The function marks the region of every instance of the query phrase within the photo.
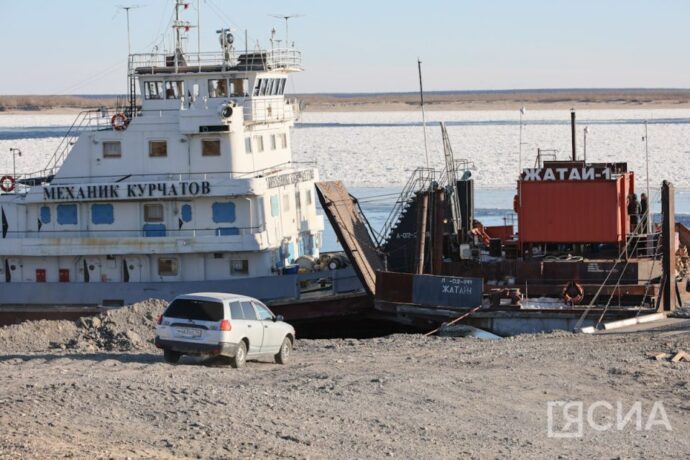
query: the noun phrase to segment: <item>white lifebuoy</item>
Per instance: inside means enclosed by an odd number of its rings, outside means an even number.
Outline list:
[[[0,189],[4,192],[11,192],[14,190],[15,186],[15,181],[14,177],[6,175],[1,178],[0,179]]]
[[[128,125],[129,121],[127,117],[124,112],[119,112],[114,115],[111,119],[111,124],[114,130],[120,131],[126,129],[127,125]]]

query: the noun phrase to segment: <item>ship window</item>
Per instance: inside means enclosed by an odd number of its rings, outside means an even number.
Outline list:
[[[276,150],[277,146],[276,137],[275,133],[270,136],[270,140],[271,150]]]
[[[181,208],[181,217],[184,223],[185,222],[190,222],[192,219],[192,208],[190,204],[183,204]]]
[[[227,97],[229,93],[228,92],[227,80],[223,79],[213,79],[208,81],[208,89],[209,97],[216,98]]]
[[[149,157],[167,157],[167,141],[163,140],[159,141],[149,141]]]
[[[271,207],[271,213],[272,217],[278,217],[280,214],[280,209],[279,196],[277,195],[272,195],[270,199]]]
[[[77,212],[77,204],[62,204],[57,206],[57,218],[58,224],[63,225],[77,225],[78,221]]]
[[[103,141],[102,148],[103,158],[117,158],[121,157],[121,141]]]
[[[233,79],[232,82],[232,95],[235,97],[244,97],[248,96],[247,92],[248,86],[248,79]]]
[[[163,99],[163,81],[147,81],[145,84],[145,99]]]
[[[245,140],[245,151],[247,154],[251,154],[252,152],[252,142],[251,137],[246,137]]]
[[[231,202],[216,202],[212,204],[212,218],[215,223],[231,223],[236,220],[235,203]]]
[[[261,84],[259,96],[264,96],[266,95],[267,87],[269,84],[269,79],[263,78],[265,79],[261,79]]]
[[[202,156],[219,156],[221,153],[221,143],[219,139],[202,139],[201,143],[202,149]]]
[[[259,135],[258,136],[254,136],[257,148],[257,152],[262,152],[264,151],[264,147],[263,136]]]
[[[235,259],[230,261],[231,273],[233,275],[246,275],[249,273],[248,260],[244,259]]]
[[[300,192],[298,189],[295,193],[295,204],[296,210],[300,210],[301,208],[301,199]]]
[[[158,274],[161,276],[177,276],[178,272],[178,260],[175,258],[158,258]]]
[[[288,194],[284,194],[283,197],[283,211],[285,212],[290,211],[290,195]]]
[[[50,207],[46,206],[44,206],[40,208],[40,217],[41,223],[45,224],[49,224],[51,221],[51,212]]]
[[[287,134],[285,133],[281,133],[280,137],[281,139],[281,147],[285,149],[286,147],[287,149]]]
[[[284,78],[279,81],[281,81],[280,86],[279,94],[282,95],[284,94],[285,90],[286,83],[287,79],[285,78]]]
[[[164,222],[164,212],[162,204],[144,204],[144,218],[145,222]]]
[[[306,193],[306,205],[308,205],[308,206],[312,204],[312,192],[311,190],[307,190]]]
[[[260,94],[260,88],[263,79],[257,79],[256,81],[256,85],[254,89],[254,96],[259,96]]]
[[[184,94],[183,87],[183,81],[166,81],[165,84],[166,95],[166,99],[178,99]]]
[[[114,220],[114,212],[112,204],[93,204],[91,207],[91,219],[93,224],[98,225],[107,224],[105,225],[113,224]]]

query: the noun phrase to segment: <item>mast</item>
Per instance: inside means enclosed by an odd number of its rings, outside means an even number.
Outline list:
[[[422,63],[418,57],[418,71],[419,77],[420,95],[422,118],[423,124],[424,140],[425,156],[426,160],[426,164],[427,170],[429,167],[429,155],[428,150],[427,131],[425,114],[424,105],[424,100],[423,85],[421,65]]]

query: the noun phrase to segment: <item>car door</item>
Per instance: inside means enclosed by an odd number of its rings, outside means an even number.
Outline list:
[[[258,319],[251,302],[242,300],[241,305],[244,317],[243,322],[245,330],[245,335],[249,341],[249,347],[248,354],[256,354],[261,353],[264,331],[262,324]]]
[[[256,302],[252,302],[256,310],[257,316],[262,325],[263,333],[263,338],[262,353],[276,353],[279,351],[284,335],[282,330],[274,320],[274,315],[267,307],[262,304]]]

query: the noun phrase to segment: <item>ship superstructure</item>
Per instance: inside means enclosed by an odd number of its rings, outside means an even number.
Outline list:
[[[298,105],[284,96],[290,75],[301,70],[301,53],[293,47],[236,51],[231,31],[219,30],[221,49],[218,53],[185,53],[179,44],[173,53],[129,55],[129,103],[114,113],[103,109],[82,113],[43,172],[6,179],[0,201],[2,232],[0,240],[0,297],[2,304],[122,304],[150,297],[166,297],[190,290],[211,289],[245,293],[269,299],[294,291],[294,281],[266,283],[266,277],[278,278],[301,255],[318,258],[323,221],[315,208],[314,181],[318,179],[315,165],[292,162],[290,131],[298,114]],[[180,21],[173,23],[178,35]]]

